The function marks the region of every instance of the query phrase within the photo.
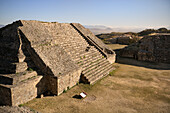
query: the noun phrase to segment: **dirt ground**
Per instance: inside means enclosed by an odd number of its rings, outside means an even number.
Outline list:
[[[121,49],[127,46],[128,45],[116,44],[107,44],[107,47],[108,45],[111,49],[115,50],[118,49]]]
[[[147,64],[144,63],[142,66],[136,65],[127,64],[119,63],[115,63],[114,65],[118,69],[110,76],[108,76],[97,82],[95,85],[91,86],[87,84],[81,84],[77,85],[70,90],[64,93],[59,96],[51,96],[45,97],[41,99],[37,98],[23,105],[31,108],[43,113],[170,113],[170,70],[166,69],[153,68],[154,64],[152,68],[149,68]],[[87,97],[84,99],[78,99],[72,97],[76,95],[83,91],[87,93]]]

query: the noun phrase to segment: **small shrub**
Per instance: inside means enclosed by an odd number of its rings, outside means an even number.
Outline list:
[[[110,72],[109,71],[109,76],[113,76],[115,72],[115,70],[114,70]]]
[[[24,106],[22,105],[24,104],[21,104],[17,106],[21,107]]]
[[[63,92],[64,93],[68,92],[64,89]]]

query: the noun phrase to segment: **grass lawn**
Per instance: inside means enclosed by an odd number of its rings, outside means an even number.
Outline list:
[[[127,46],[128,45],[115,44],[107,44],[107,46],[109,46],[112,50],[121,49]]]
[[[87,84],[81,84],[77,85],[59,96],[48,96],[41,99],[40,98],[36,98],[23,105],[41,112],[42,113],[169,113],[170,111],[170,70],[161,70],[125,64],[115,63],[114,66],[118,68],[113,74],[112,76],[108,76],[105,78],[97,82],[95,85],[91,86]],[[72,97],[77,94],[83,91],[87,93],[87,97],[84,99],[78,99]]]

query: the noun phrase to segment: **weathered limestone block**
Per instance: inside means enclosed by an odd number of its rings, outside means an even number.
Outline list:
[[[22,62],[18,63],[15,63],[16,67],[16,73],[19,73],[25,71],[28,67],[26,62]]]
[[[115,63],[116,58],[116,54],[112,55],[108,55],[107,61],[108,60],[111,64]]]
[[[21,72],[16,74],[2,74],[0,75],[1,81],[0,79],[0,84],[6,84],[11,85],[16,84],[27,79],[32,77],[37,76],[37,72],[35,71],[23,71],[25,72]]]
[[[1,92],[0,99],[0,104],[3,105],[9,105],[16,106],[18,105],[29,101],[36,97],[37,97],[37,86],[36,86],[39,82],[41,80],[42,76],[38,76],[34,77],[19,83],[20,84],[10,85],[2,85],[1,83],[0,88],[0,94]]]
[[[83,70],[80,69],[78,70],[74,70],[74,71],[69,73],[65,75],[60,75],[58,78],[58,95],[69,89],[78,83],[80,79],[81,71]]]

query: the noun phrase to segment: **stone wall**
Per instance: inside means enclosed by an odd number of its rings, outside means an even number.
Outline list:
[[[81,71],[82,71],[80,68],[79,70],[75,70],[72,72],[65,75],[61,75],[58,79],[58,95],[69,89],[78,83],[80,80]]]
[[[128,46],[120,51],[120,55],[123,57],[127,57],[134,58],[138,60],[146,61],[155,62],[170,63],[170,57],[169,59],[170,53],[170,34],[157,34],[159,35],[146,36],[142,39],[136,43],[133,44]]]
[[[36,97],[37,97],[38,93],[37,95],[37,86],[36,86],[39,82],[41,80],[42,76],[38,76],[34,78],[32,78],[28,81],[25,81],[24,83],[24,81],[18,85],[11,87],[12,97],[12,105],[14,106],[18,105],[22,103],[25,103],[31,100]],[[28,83],[25,83],[26,82]]]
[[[16,106],[22,103],[28,102],[28,101],[33,99],[33,98],[37,97],[38,94],[37,89],[37,85],[41,79],[42,77],[43,76],[38,76],[34,78],[31,78],[28,82],[27,80],[22,82],[18,84],[12,85],[0,85],[0,105],[9,105]]]
[[[12,98],[11,95],[12,97],[11,89],[7,87],[5,87],[5,86],[1,84],[0,87],[0,105],[12,105]]]
[[[84,28],[81,24],[76,23],[72,23],[70,24],[74,26],[81,32],[83,32],[81,33],[87,37],[91,38],[97,45],[105,51],[105,49],[110,50],[111,51],[111,54],[116,54],[107,46],[99,39],[88,29]],[[110,54],[110,53],[106,53],[109,54]]]

